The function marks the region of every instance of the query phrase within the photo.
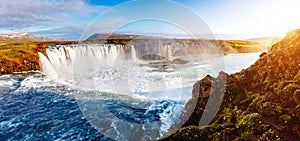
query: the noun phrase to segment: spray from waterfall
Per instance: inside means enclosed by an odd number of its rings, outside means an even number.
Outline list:
[[[73,69],[85,69],[94,70],[95,65],[100,64],[107,66],[112,66],[117,57],[124,54],[124,45],[113,45],[101,44],[87,45],[81,44],[83,45],[60,45],[52,47],[46,49],[46,53],[47,57],[43,54],[39,52],[39,56],[42,70],[48,77],[55,79],[57,78],[67,80],[72,80],[74,75],[73,73]],[[76,65],[74,64],[76,61]]]
[[[87,90],[98,90],[106,92],[116,92],[122,94],[145,94],[145,92],[154,92],[147,96],[152,97],[159,98],[167,96],[170,99],[177,99],[180,95],[175,96],[174,93],[165,94],[165,90],[177,89],[192,86],[192,84],[197,75],[196,70],[201,69],[201,66],[190,64],[185,64],[175,69],[171,67],[162,68],[164,64],[164,60],[156,60],[152,62],[142,58],[139,61],[137,56],[141,56],[149,52],[154,54],[156,51],[169,58],[173,58],[172,53],[172,48],[169,46],[165,46],[160,50],[155,50],[154,46],[134,46],[130,46],[109,44],[82,44],[78,45],[63,45],[52,47],[46,49],[46,54],[39,53],[42,71],[50,78],[57,79],[73,84],[74,87]],[[184,80],[181,78],[183,77],[187,78]],[[185,72],[184,74],[180,72]]]
[[[167,47],[167,51],[168,57],[167,55],[168,59],[172,60],[171,59],[173,58],[171,48],[169,44]]]
[[[53,79],[57,79],[58,77],[58,76],[50,61],[49,61],[45,55],[39,52],[38,53],[40,59],[41,69],[49,78]]]
[[[136,50],[135,49],[134,45],[131,45],[131,57],[133,61],[137,60]]]

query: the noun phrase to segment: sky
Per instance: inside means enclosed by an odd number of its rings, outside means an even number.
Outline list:
[[[60,39],[79,40],[84,31],[104,13],[115,12],[110,9],[118,9],[122,3],[130,3],[126,0],[1,0],[0,7],[0,33],[27,32],[39,36]],[[251,0],[251,1],[237,0],[172,0],[183,7],[192,11],[198,15],[207,25],[213,34],[220,35],[251,37],[282,36],[290,30],[300,28],[300,19],[299,15],[300,11],[300,0]],[[123,26],[117,32],[148,33],[184,34],[183,30],[169,23],[149,19],[134,22]],[[101,25],[103,29],[108,28],[115,24],[119,24],[126,21],[127,16],[133,14],[130,8],[118,16],[108,18]],[[157,8],[161,7],[158,0],[143,0],[145,3],[138,6],[146,5],[154,5],[153,11],[147,11],[155,13]],[[165,6],[166,13],[172,12],[176,15],[180,15],[180,10],[176,10],[170,11],[170,7]],[[187,21],[192,23],[195,19],[190,19]],[[101,31],[105,32],[105,30],[95,30],[95,32]],[[145,15],[145,10],[140,13]],[[178,18],[186,19],[180,16]]]

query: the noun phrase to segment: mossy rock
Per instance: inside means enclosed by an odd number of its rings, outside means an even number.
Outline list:
[[[176,133],[162,139],[160,140],[163,141],[178,141],[182,140],[187,141],[200,141],[198,140],[205,141],[210,141],[209,137],[210,133],[210,131],[208,130],[198,128],[200,127],[194,126],[189,126],[187,127],[186,127],[179,129]]]
[[[263,134],[258,140],[259,141],[279,141],[283,140],[279,137],[278,132],[272,129],[270,129],[264,133]]]

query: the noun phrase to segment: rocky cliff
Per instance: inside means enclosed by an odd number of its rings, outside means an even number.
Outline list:
[[[136,51],[145,52],[149,52],[149,48],[150,49],[156,50],[153,52],[157,52],[157,50],[161,50],[163,48],[167,48],[164,46],[169,46],[172,50],[175,56],[185,54],[204,54],[204,49],[206,53],[215,53],[215,49],[220,50],[225,54],[236,53],[240,53],[259,52],[267,50],[270,44],[271,43],[265,42],[244,41],[242,40],[216,40],[208,39],[186,38],[177,38],[169,37],[155,36],[141,35],[119,34],[94,34],[84,42],[91,43],[103,43],[129,45],[127,46],[134,45],[139,49]]]
[[[300,54],[300,30],[296,30],[288,33],[284,39],[272,46],[270,52],[261,54],[260,59],[254,64],[247,69],[235,74],[229,76],[222,72],[216,79],[208,76],[194,84],[193,97],[186,106],[186,111],[193,110],[194,111],[182,128],[174,133],[166,136],[163,140],[262,140],[283,140],[294,141],[300,139]],[[208,126],[198,128],[201,115],[205,112],[209,112],[209,109],[204,110],[209,97],[215,96],[220,91],[213,87],[220,79],[224,79],[227,76],[226,87],[221,107],[213,120]],[[195,110],[191,105],[196,102]]]

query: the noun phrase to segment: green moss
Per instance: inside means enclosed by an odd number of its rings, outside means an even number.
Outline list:
[[[258,97],[259,97],[261,96],[257,93],[252,92],[250,91],[244,90],[245,92],[245,97],[246,95],[245,101],[252,101]]]
[[[298,101],[297,99],[297,95],[294,94],[295,92],[296,94],[296,90],[300,89],[300,85],[299,85],[295,83],[291,83],[291,84],[286,85],[283,89],[279,91],[279,95],[281,98],[281,100],[286,102],[287,100],[296,102]],[[292,96],[290,95],[293,94],[295,95]]]
[[[267,102],[263,103],[259,110],[261,113],[264,113],[264,115],[279,115],[283,113],[283,109],[279,106],[275,105],[270,102]]]
[[[241,110],[236,107],[234,109],[230,108],[226,108],[222,110],[222,112],[217,115],[216,120],[215,122],[208,126],[211,128],[214,128],[215,135],[214,133],[212,137],[215,140],[235,140],[233,139],[246,140],[253,139],[260,136],[263,133],[269,128],[268,126],[262,123],[262,119],[260,114],[258,113],[250,113],[246,111]]]
[[[236,125],[239,128],[244,128],[248,130],[252,130],[255,129],[256,126],[260,126],[258,125],[261,124],[261,117],[259,113],[244,114],[243,112],[243,116],[239,116],[238,119],[238,121]]]
[[[228,104],[232,104],[241,103],[241,100],[242,102],[245,98],[246,97],[244,88],[239,86],[233,86],[229,87],[231,88],[227,87],[227,94],[228,92],[230,102],[228,102]],[[231,95],[234,94],[236,95]]]
[[[252,139],[256,138],[254,134],[251,132],[244,132],[240,135],[242,136],[238,139],[241,140],[245,141],[254,140]]]
[[[265,96],[256,95],[252,102],[250,103],[249,108],[258,109],[262,109],[260,108],[262,104],[262,102],[263,104],[266,100]]]
[[[176,133],[177,134],[173,134],[170,136],[166,137],[160,140],[181,140],[196,141],[201,140],[206,141],[210,141],[209,136],[211,133],[212,132],[208,129],[200,129],[199,127],[195,126],[190,126],[179,129]]]
[[[225,108],[220,111],[222,112],[219,112],[214,121],[212,124],[212,126],[216,126],[221,125],[225,127],[231,126],[234,125],[234,127],[237,119],[237,116],[241,114],[239,113],[243,112],[240,110],[239,111],[237,107],[233,108],[235,109],[229,108]]]
[[[279,106],[272,103],[267,100],[265,96],[261,96],[257,94],[253,94],[249,99],[253,99],[249,106],[249,110],[255,110],[264,115],[272,116],[277,115],[279,115],[283,113],[283,111],[282,107]]]
[[[266,43],[262,42],[255,42],[240,40],[226,40],[224,41],[232,46],[232,47],[236,48],[247,47],[245,48],[258,47],[265,46]]]
[[[263,134],[259,139],[258,141],[278,141],[283,140],[279,137],[278,132],[274,131],[276,130],[270,129],[264,133]]]

